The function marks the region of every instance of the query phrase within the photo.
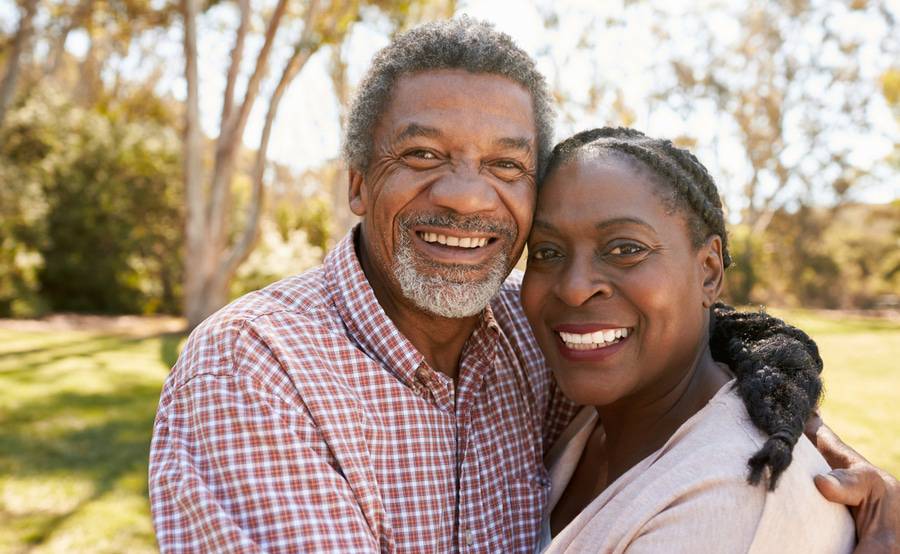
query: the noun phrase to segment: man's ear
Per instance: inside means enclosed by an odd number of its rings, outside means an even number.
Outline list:
[[[724,274],[723,249],[721,237],[717,235],[712,235],[705,242],[698,252],[699,260],[703,277],[703,306],[707,308],[711,307],[717,300],[722,290],[724,283]]]
[[[363,216],[366,211],[368,193],[363,173],[355,169],[351,168],[349,171],[349,205],[352,212],[358,216]]]

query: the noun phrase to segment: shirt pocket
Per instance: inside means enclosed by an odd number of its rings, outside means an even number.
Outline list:
[[[550,484],[549,474],[542,465],[531,470],[523,472],[508,479],[506,485],[506,519],[510,530],[511,546],[510,552],[533,552],[540,535],[544,507],[549,500]]]

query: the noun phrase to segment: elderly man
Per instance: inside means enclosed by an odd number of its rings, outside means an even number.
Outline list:
[[[574,409],[556,389],[520,309],[518,275],[507,276],[521,253],[531,222],[539,172],[549,152],[553,114],[545,85],[532,60],[506,37],[484,24],[464,19],[422,26],[402,36],[377,55],[349,115],[344,152],[350,167],[350,206],[363,222],[333,249],[322,266],[243,297],[211,317],[194,332],[164,387],[155,426],[150,466],[150,493],[158,541],[162,551],[531,552],[535,546],[549,484],[542,462],[543,450],[570,420]]]

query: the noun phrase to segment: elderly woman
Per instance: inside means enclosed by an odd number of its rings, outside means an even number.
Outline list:
[[[803,419],[821,390],[818,379],[801,371],[789,379],[770,372],[736,342],[717,341],[717,330],[739,322],[744,340],[771,350],[782,367],[802,367],[808,354],[808,338],[797,332],[792,342],[777,334],[783,322],[761,314],[739,314],[716,304],[730,260],[719,194],[707,171],[691,153],[629,129],[607,128],[580,133],[556,147],[542,188],[528,246],[529,256],[522,293],[524,309],[565,395],[586,406],[548,454],[553,485],[543,545],[553,552],[850,552],[855,542],[853,522],[846,507],[826,501],[816,490],[812,476],[829,470],[826,462],[802,433]],[[736,384],[733,369],[756,376]],[[732,359],[731,368],[714,359]]]

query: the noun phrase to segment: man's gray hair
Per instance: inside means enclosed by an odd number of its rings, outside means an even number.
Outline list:
[[[423,24],[397,36],[391,43],[376,54],[368,72],[360,84],[348,116],[343,147],[344,158],[351,168],[364,172],[369,166],[373,149],[373,134],[380,115],[387,107],[393,88],[399,77],[420,71],[443,69],[463,69],[473,73],[487,73],[506,77],[526,88],[531,93],[537,136],[537,176],[541,177],[552,147],[554,114],[551,100],[544,77],[537,70],[533,59],[515,44],[509,36],[494,29],[490,23],[464,16],[459,18]]]

